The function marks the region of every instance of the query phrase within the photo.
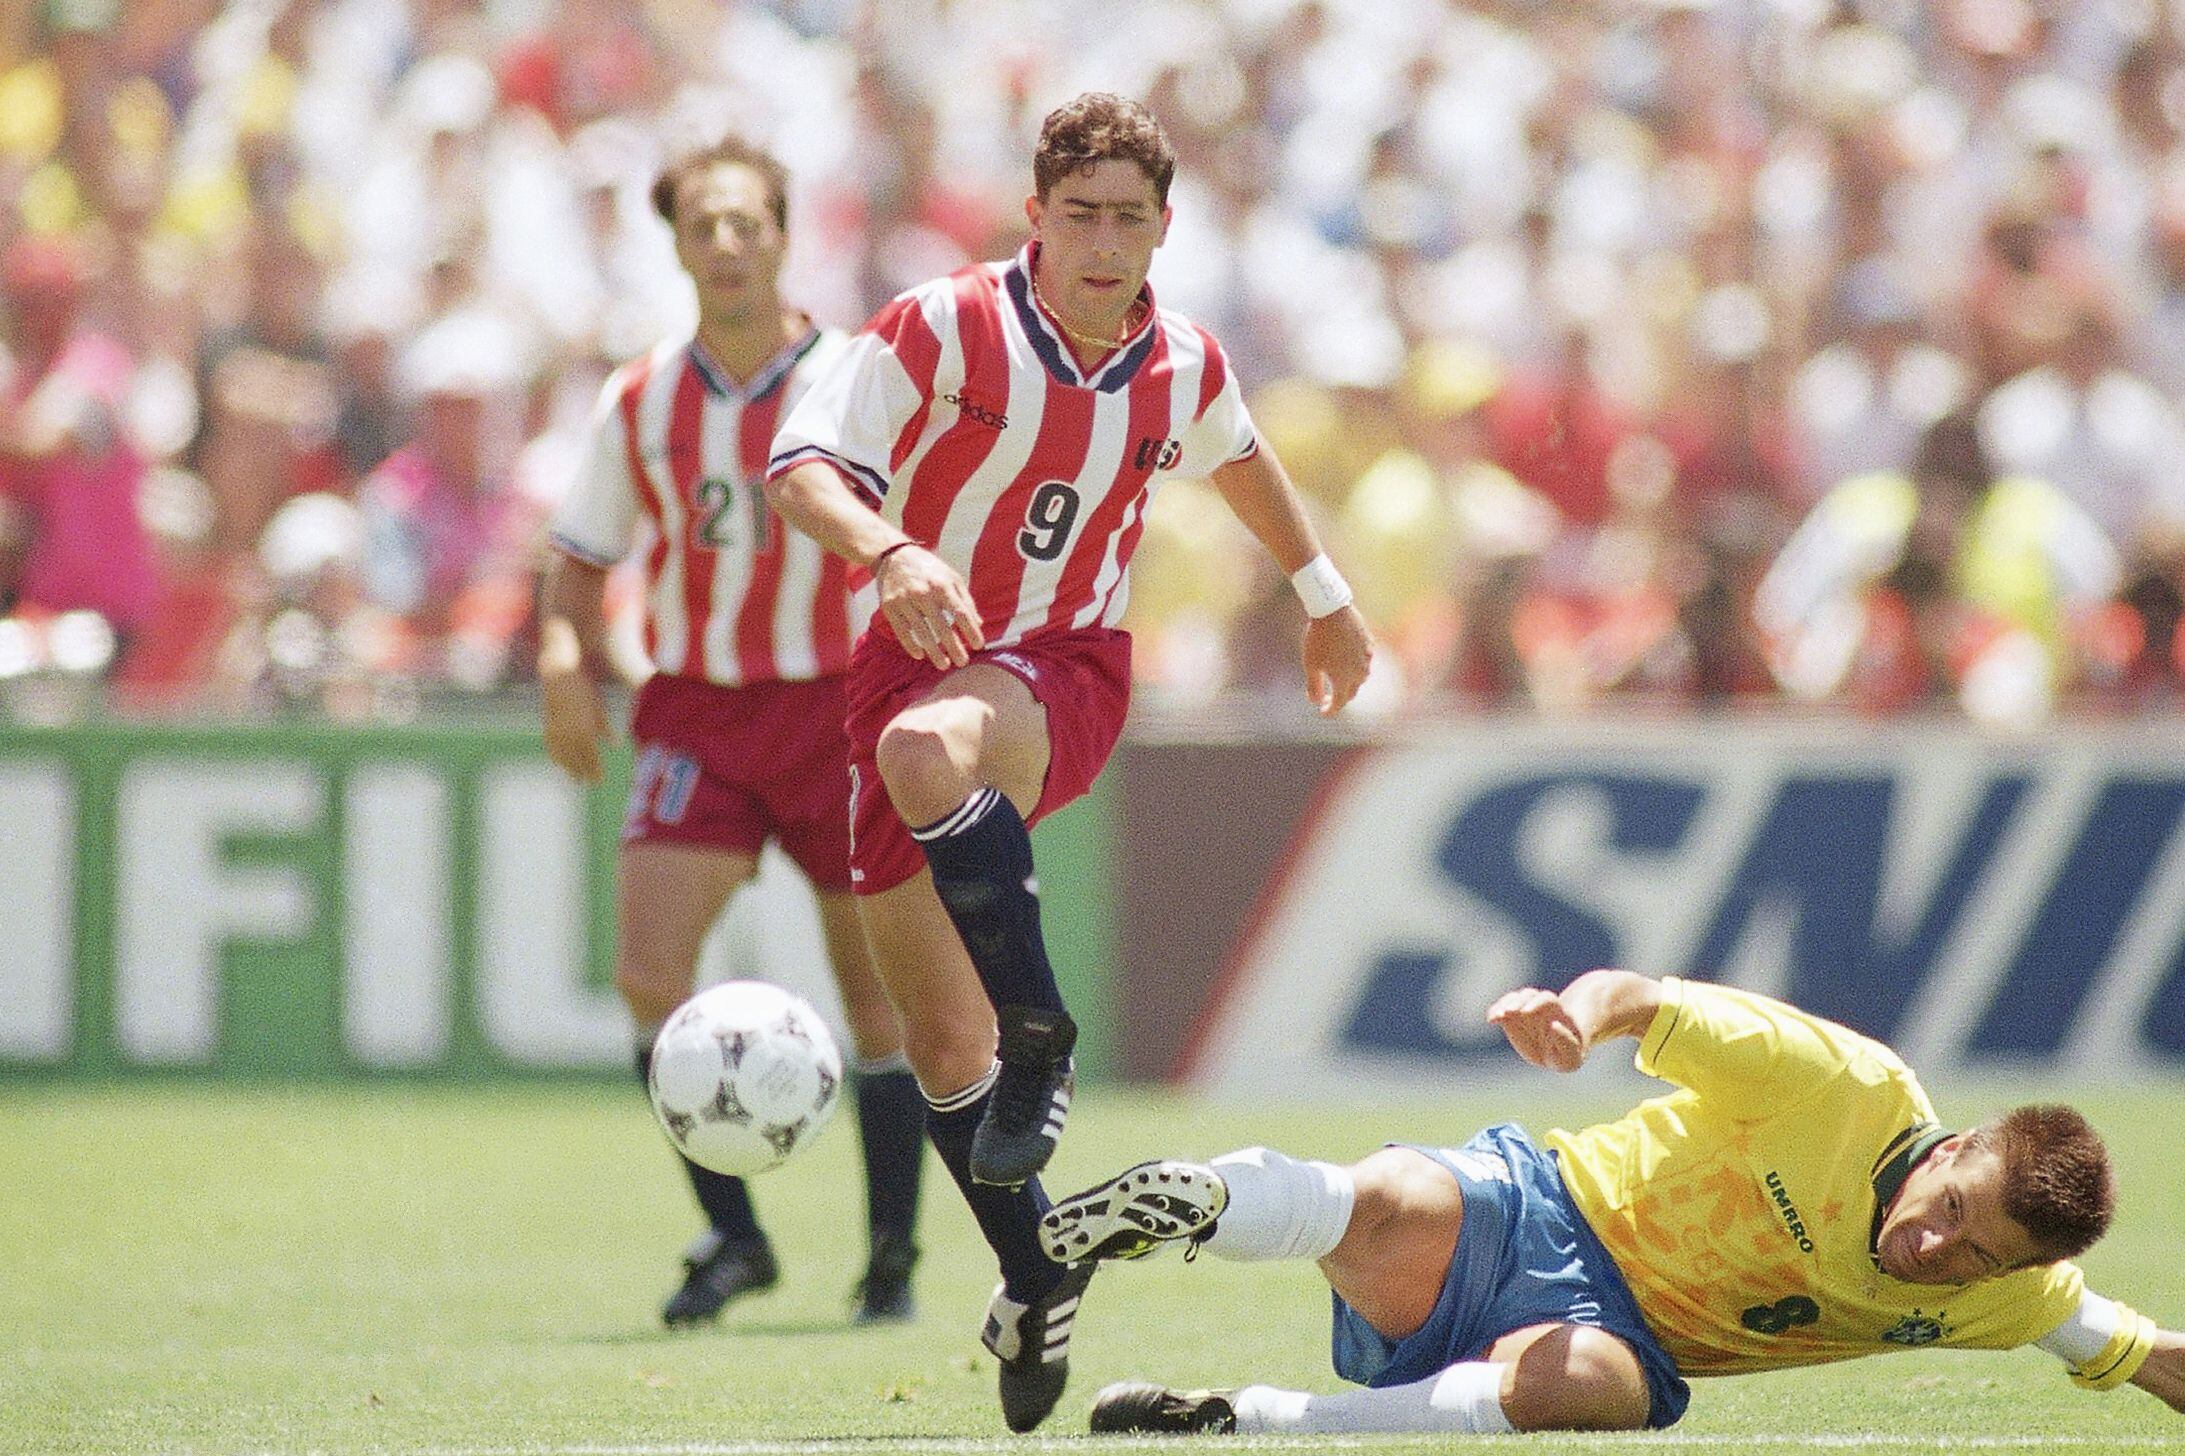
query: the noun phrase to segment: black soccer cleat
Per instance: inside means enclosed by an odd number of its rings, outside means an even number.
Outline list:
[[[853,1323],[860,1325],[909,1322],[916,1316],[911,1284],[911,1273],[920,1252],[906,1237],[884,1233],[874,1239],[866,1271],[854,1291]]]
[[[999,1007],[999,1070],[987,1106],[974,1133],[970,1156],[970,1175],[976,1183],[1005,1187],[1017,1187],[1041,1171],[1053,1154],[1065,1123],[1074,1085],[1074,1066],[1071,1055],[1076,1037],[1075,1022],[1063,1011],[1021,1006]]]
[[[999,1361],[999,1393],[1005,1421],[1012,1432],[1023,1433],[1035,1429],[1053,1409],[1067,1382],[1069,1345],[1076,1309],[1097,1266],[1087,1263],[1065,1269],[1061,1282],[1040,1301],[1027,1306],[1010,1299],[999,1286],[991,1299],[981,1339]]]
[[[779,1270],[774,1255],[764,1239],[731,1241],[715,1229],[708,1229],[697,1238],[685,1255],[686,1280],[664,1305],[661,1317],[670,1328],[712,1321],[733,1299],[770,1289],[779,1281]]]
[[[1096,1396],[1088,1426],[1093,1433],[1144,1433],[1177,1435],[1234,1434],[1237,1428],[1232,1392],[1203,1390],[1182,1391],[1148,1382],[1121,1382],[1104,1387]]]
[[[1227,1186],[1212,1167],[1183,1161],[1151,1161],[1137,1165],[1092,1188],[1058,1202],[1041,1220],[1042,1248],[1055,1262],[1137,1259],[1151,1254],[1170,1241],[1203,1239],[1228,1205]]]

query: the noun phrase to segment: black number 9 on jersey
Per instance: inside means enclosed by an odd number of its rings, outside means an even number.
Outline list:
[[[1059,481],[1047,481],[1036,488],[1028,503],[1025,526],[1016,538],[1019,551],[1029,559],[1045,562],[1057,559],[1066,547],[1081,506],[1081,496],[1074,487]]]

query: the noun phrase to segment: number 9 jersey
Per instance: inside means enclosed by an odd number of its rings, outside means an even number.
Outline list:
[[[1008,262],[972,266],[904,293],[878,313],[793,408],[772,444],[771,476],[816,459],[836,467],[871,506],[953,566],[971,589],[988,647],[1005,647],[1046,632],[1116,626],[1128,600],[1128,569],[1154,485],[1169,476],[1199,477],[1258,450],[1256,431],[1223,352],[1213,336],[1144,295],[1145,321],[1087,372],[1030,287],[1037,242]]]

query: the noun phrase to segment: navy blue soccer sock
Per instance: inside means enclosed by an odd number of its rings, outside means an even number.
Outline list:
[[[732,1244],[764,1243],[765,1239],[743,1179],[707,1170],[675,1150],[683,1165],[698,1203],[713,1227]],[[641,1084],[648,1086],[652,1052],[651,1043],[647,1042],[636,1049],[635,1062]]]
[[[884,1236],[910,1243],[915,1230],[925,1147],[926,1102],[905,1059],[900,1054],[856,1067],[851,1078],[858,1129],[866,1174],[868,1228],[875,1242]]]
[[[1020,1303],[1035,1303],[1051,1291],[1062,1278],[1063,1268],[1049,1260],[1039,1244],[1039,1220],[1051,1205],[1036,1177],[1013,1189],[973,1182],[970,1171],[970,1150],[975,1131],[991,1093],[992,1073],[941,1102],[929,1102],[926,1120],[927,1134],[964,1197],[989,1246],[995,1251],[1007,1295]]]
[[[994,1007],[1016,1006],[1056,1012],[1066,1011],[1042,937],[1031,842],[1027,828],[1010,798],[990,786],[978,789],[942,821],[911,831],[925,851],[938,895],[960,935]]]

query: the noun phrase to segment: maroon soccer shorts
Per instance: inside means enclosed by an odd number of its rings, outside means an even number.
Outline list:
[[[1086,793],[1114,750],[1129,707],[1131,643],[1126,631],[1098,628],[1045,634],[1010,646],[973,653],[971,661],[1000,666],[1022,679],[1045,710],[1050,759],[1040,800],[1027,822],[1034,823]],[[945,672],[905,653],[885,630],[868,630],[853,652],[848,683],[851,760],[851,889],[860,895],[875,895],[897,887],[926,867],[925,857],[893,805],[878,772],[875,754],[880,734],[898,714],[928,694]]]
[[[819,890],[837,892],[849,888],[849,757],[844,731],[845,681],[841,676],[725,687],[694,678],[658,672],[638,690],[632,728],[636,760],[623,843],[664,843],[755,854],[773,837]]]

